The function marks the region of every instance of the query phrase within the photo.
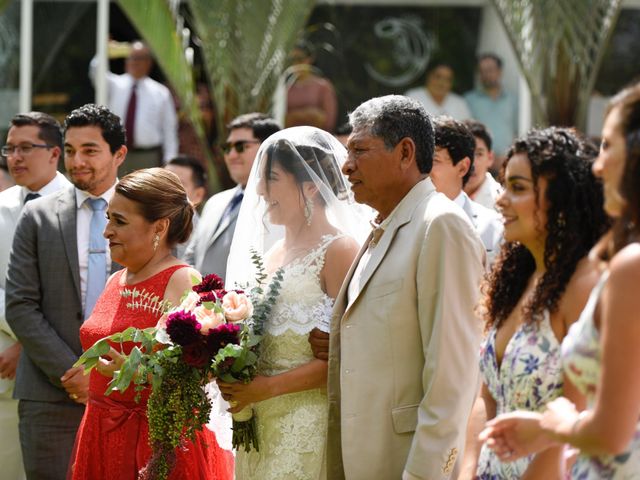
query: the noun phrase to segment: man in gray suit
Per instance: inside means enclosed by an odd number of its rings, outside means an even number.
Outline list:
[[[113,195],[118,167],[126,157],[125,134],[119,118],[104,107],[86,105],[70,113],[65,122],[65,165],[73,186],[26,204],[16,228],[6,282],[6,313],[9,324],[23,347],[17,370],[14,397],[19,399],[20,438],[27,479],[64,479],[78,426],[88,399],[88,376],[84,376],[81,368],[71,368],[83,350],[79,340],[79,328],[92,309],[96,287],[94,279],[100,274],[103,281],[111,268],[106,239],[98,248],[90,242],[92,219],[105,214],[99,207],[90,208],[92,203],[102,204],[104,209]],[[91,268],[95,263],[89,258],[95,254],[106,255],[106,264],[101,272]]]
[[[57,120],[47,114],[39,112],[30,112],[14,116],[11,121],[6,143],[2,148],[2,157],[6,159],[8,168],[15,180],[16,185],[0,193],[0,431],[2,435],[0,439],[0,462],[3,478],[16,480],[24,477],[18,430],[17,401],[12,398],[16,370],[22,346],[17,340],[6,320],[4,304],[5,296],[5,279],[10,251],[17,222],[24,205],[32,199],[51,194],[70,185],[67,179],[56,170],[63,151],[63,140],[61,128]]]
[[[275,132],[279,131],[280,127],[275,120],[261,113],[249,113],[237,117],[226,126],[229,131],[226,143],[222,145],[226,165],[232,180],[238,184],[235,188],[223,191],[210,198],[205,205],[199,222],[185,253],[184,260],[203,274],[215,273],[224,279],[226,275],[226,264],[240,206],[252,166],[260,144]]]
[[[470,220],[483,243],[487,254],[487,269],[491,266],[501,247],[504,229],[501,215],[494,210],[486,207],[470,199],[463,189],[471,177],[474,166],[474,154],[476,143],[474,136],[465,124],[450,117],[442,116],[434,118],[435,148],[432,171],[430,175],[436,190],[444,194],[462,208]]]

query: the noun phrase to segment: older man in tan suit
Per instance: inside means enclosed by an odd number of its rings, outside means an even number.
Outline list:
[[[483,271],[484,247],[461,208],[437,192],[428,176],[431,169],[434,146],[434,133],[430,117],[418,102],[402,96],[387,96],[366,101],[349,116],[354,129],[348,141],[349,157],[342,170],[349,177],[356,200],[372,207],[379,213],[376,227],[354,263],[336,300],[330,338],[328,390],[330,411],[327,450],[328,478],[356,480],[389,479],[445,479],[450,477],[464,444],[465,428],[477,388],[477,356],[480,343],[480,328],[473,311],[479,295],[479,282]]]

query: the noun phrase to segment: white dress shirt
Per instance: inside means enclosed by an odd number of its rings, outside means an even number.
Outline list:
[[[167,87],[148,77],[138,80],[134,136],[133,142],[134,148],[145,148],[162,147],[163,153],[163,158],[165,162],[177,156],[178,151],[177,118],[175,106],[171,93]],[[109,109],[114,113],[119,116],[124,124],[134,79],[131,75],[126,73],[119,75],[107,71],[107,79],[109,86]],[[97,60],[93,59],[90,66],[90,77],[94,78]]]
[[[55,192],[71,184],[62,173],[56,172],[54,178],[47,184],[37,191],[32,191],[25,187],[20,187],[22,191],[22,201],[24,204],[24,200],[29,193],[35,193],[41,196],[45,196]]]
[[[495,210],[499,210],[496,205],[496,201],[503,190],[501,185],[497,182],[489,172],[485,172],[485,179],[472,198],[473,201],[487,208],[490,208]]]
[[[86,200],[90,198],[98,198],[91,195],[87,192],[80,190],[76,188],[77,222],[77,240],[79,269],[81,288],[81,297],[83,308],[85,304],[88,274],[90,231],[90,225],[93,211]],[[111,262],[110,251],[106,237],[105,240],[107,279],[110,275],[111,267]],[[104,199],[108,204],[115,192],[115,182],[114,185],[99,197]]]
[[[446,115],[460,121],[472,118],[468,107],[464,98],[454,93],[449,93],[441,104],[438,104],[425,87],[419,87],[408,90],[404,95],[421,102],[429,114],[435,116]]]

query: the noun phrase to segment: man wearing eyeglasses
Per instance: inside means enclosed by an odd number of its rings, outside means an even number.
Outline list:
[[[233,181],[237,183],[236,187],[219,193],[210,198],[206,203],[199,223],[186,250],[184,260],[203,274],[215,273],[223,278],[226,274],[226,264],[240,206],[252,166],[260,144],[275,132],[279,131],[280,127],[275,120],[261,113],[249,113],[237,117],[226,126],[229,132],[226,142],[222,146],[226,166]]]
[[[72,367],[82,352],[78,331],[85,319],[89,317],[109,275],[120,267],[110,259],[108,242],[103,235],[106,222],[106,209],[114,193],[118,168],[126,157],[125,132],[119,117],[105,107],[88,104],[73,111],[65,118],[64,145],[64,163],[72,184],[46,197],[29,202],[24,208],[16,226],[6,277],[6,314],[8,322],[23,346],[17,369],[14,397],[19,398],[19,427],[24,467],[28,480],[65,479],[77,430],[88,399],[89,377],[84,375],[82,367]]]
[[[56,170],[62,154],[62,135],[59,123],[52,116],[38,112],[31,112],[14,116],[10,123],[10,127],[5,145],[1,148],[0,152],[16,185],[0,193],[0,433],[0,462],[3,478],[15,479],[24,477],[18,430],[17,400],[12,399],[17,364],[22,348],[8,324],[5,314],[5,280],[11,247],[18,219],[25,203],[33,199],[53,193],[70,184],[68,180]]]

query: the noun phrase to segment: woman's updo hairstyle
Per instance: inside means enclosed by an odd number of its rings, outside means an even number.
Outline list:
[[[178,176],[167,170],[160,168],[150,168],[135,171],[127,175],[119,181],[114,191],[137,204],[140,214],[150,223],[167,217],[170,223],[166,239],[167,245],[171,248],[188,240],[191,234],[193,227],[194,208],[188,199],[186,192]]]

